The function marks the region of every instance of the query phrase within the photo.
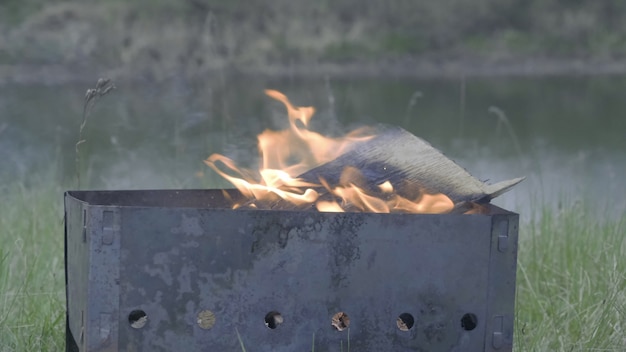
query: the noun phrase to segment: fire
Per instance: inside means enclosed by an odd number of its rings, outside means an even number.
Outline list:
[[[265,90],[267,95],[283,103],[287,110],[289,121],[289,128],[281,131],[264,130],[258,137],[258,145],[260,156],[260,166],[258,171],[245,170],[238,167],[234,161],[222,155],[212,154],[205,162],[211,168],[234,185],[249,201],[243,204],[235,203],[232,208],[244,206],[260,208],[273,206],[285,202],[295,207],[314,207],[319,211],[332,212],[356,211],[386,213],[394,212],[417,213],[447,213],[455,207],[453,203],[445,194],[429,194],[419,191],[409,197],[398,194],[389,180],[371,187],[355,167],[346,167],[341,173],[339,184],[331,185],[321,177],[318,183],[307,181],[299,177],[304,173],[337,158],[356,144],[365,142],[375,137],[372,131],[367,128],[358,129],[342,137],[336,138],[327,137],[308,129],[309,123],[315,112],[313,107],[294,107],[285,95],[275,90]]]
[[[411,200],[399,195],[395,192],[392,184],[388,180],[378,185],[377,184],[378,191],[364,191],[365,186],[359,186],[358,184],[363,178],[359,171],[352,167],[346,167],[342,173],[340,181],[340,186],[333,188],[329,187],[324,181],[322,183],[329,193],[337,197],[341,200],[341,204],[337,201],[318,201],[316,207],[319,211],[334,212],[344,212],[346,207],[354,208],[360,211],[367,212],[388,213],[393,212],[416,213],[444,213],[448,212],[454,208],[453,202],[446,196],[442,194],[433,195],[425,193],[420,194],[416,198]]]

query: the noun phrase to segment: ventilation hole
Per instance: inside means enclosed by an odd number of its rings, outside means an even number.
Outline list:
[[[148,319],[146,313],[142,310],[134,310],[129,314],[128,319],[130,324],[132,328],[138,329],[143,328],[146,324]]]
[[[348,315],[344,312],[339,312],[335,314],[334,314],[331,320],[331,325],[336,329],[339,331],[342,331],[349,327],[350,323],[350,319]]]
[[[215,324],[216,320],[216,316],[215,315],[212,311],[208,310],[203,310],[198,313],[197,320],[197,324],[198,324],[200,328],[207,330],[212,328]]]
[[[414,325],[414,318],[411,314],[407,313],[403,313],[398,316],[397,321],[397,327],[402,331],[409,331]]]
[[[476,328],[477,324],[477,318],[475,314],[471,313],[465,313],[461,319],[461,326],[464,330],[469,331],[470,331]]]
[[[284,320],[282,316],[279,312],[275,311],[271,311],[265,315],[265,324],[268,328],[273,329],[277,329],[278,325],[282,324]]]

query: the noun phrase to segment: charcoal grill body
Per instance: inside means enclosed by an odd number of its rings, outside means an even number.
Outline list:
[[[518,215],[490,205],[487,215],[427,215],[348,213],[322,213],[309,211],[230,210],[221,190],[160,190],[156,191],[70,191],[65,194],[66,232],[67,337],[69,351],[243,351],[241,344],[249,351],[436,351],[511,351],[513,334]],[[331,324],[331,317],[338,312],[347,313],[350,321],[348,328],[338,332]],[[267,328],[264,319],[269,312],[279,312],[284,321],[274,329]],[[397,327],[397,318],[404,313],[414,317],[414,325],[406,332]],[[135,321],[144,312],[148,320]]]

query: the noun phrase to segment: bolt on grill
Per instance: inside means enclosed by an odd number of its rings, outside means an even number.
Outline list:
[[[242,342],[249,351],[511,351],[513,334],[518,215],[489,204],[482,214],[412,214],[330,213],[306,211],[231,209],[223,190],[160,190],[152,191],[70,191],[65,194],[67,317],[67,351],[242,351]],[[230,198],[237,197],[237,191],[228,191]]]

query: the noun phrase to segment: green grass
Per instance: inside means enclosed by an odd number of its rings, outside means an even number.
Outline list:
[[[591,211],[581,203],[557,210],[549,210],[549,207],[537,204],[538,214],[521,225],[520,238],[515,345],[515,351],[623,351],[626,344],[626,225],[624,219],[605,219],[593,216]],[[0,351],[59,351],[64,349],[64,308],[62,187],[54,185],[54,177],[26,183],[19,181],[0,187],[0,307]]]
[[[64,265],[62,195],[60,187],[46,184],[43,181],[29,187],[17,182],[0,188],[0,351],[64,351],[65,306],[64,291]]]
[[[586,208],[581,202],[569,207],[554,211],[543,209],[539,218],[521,229],[518,267],[516,316],[517,324],[515,341],[516,351],[625,351],[626,344],[626,224],[624,219],[612,220],[595,217],[597,210]]]

